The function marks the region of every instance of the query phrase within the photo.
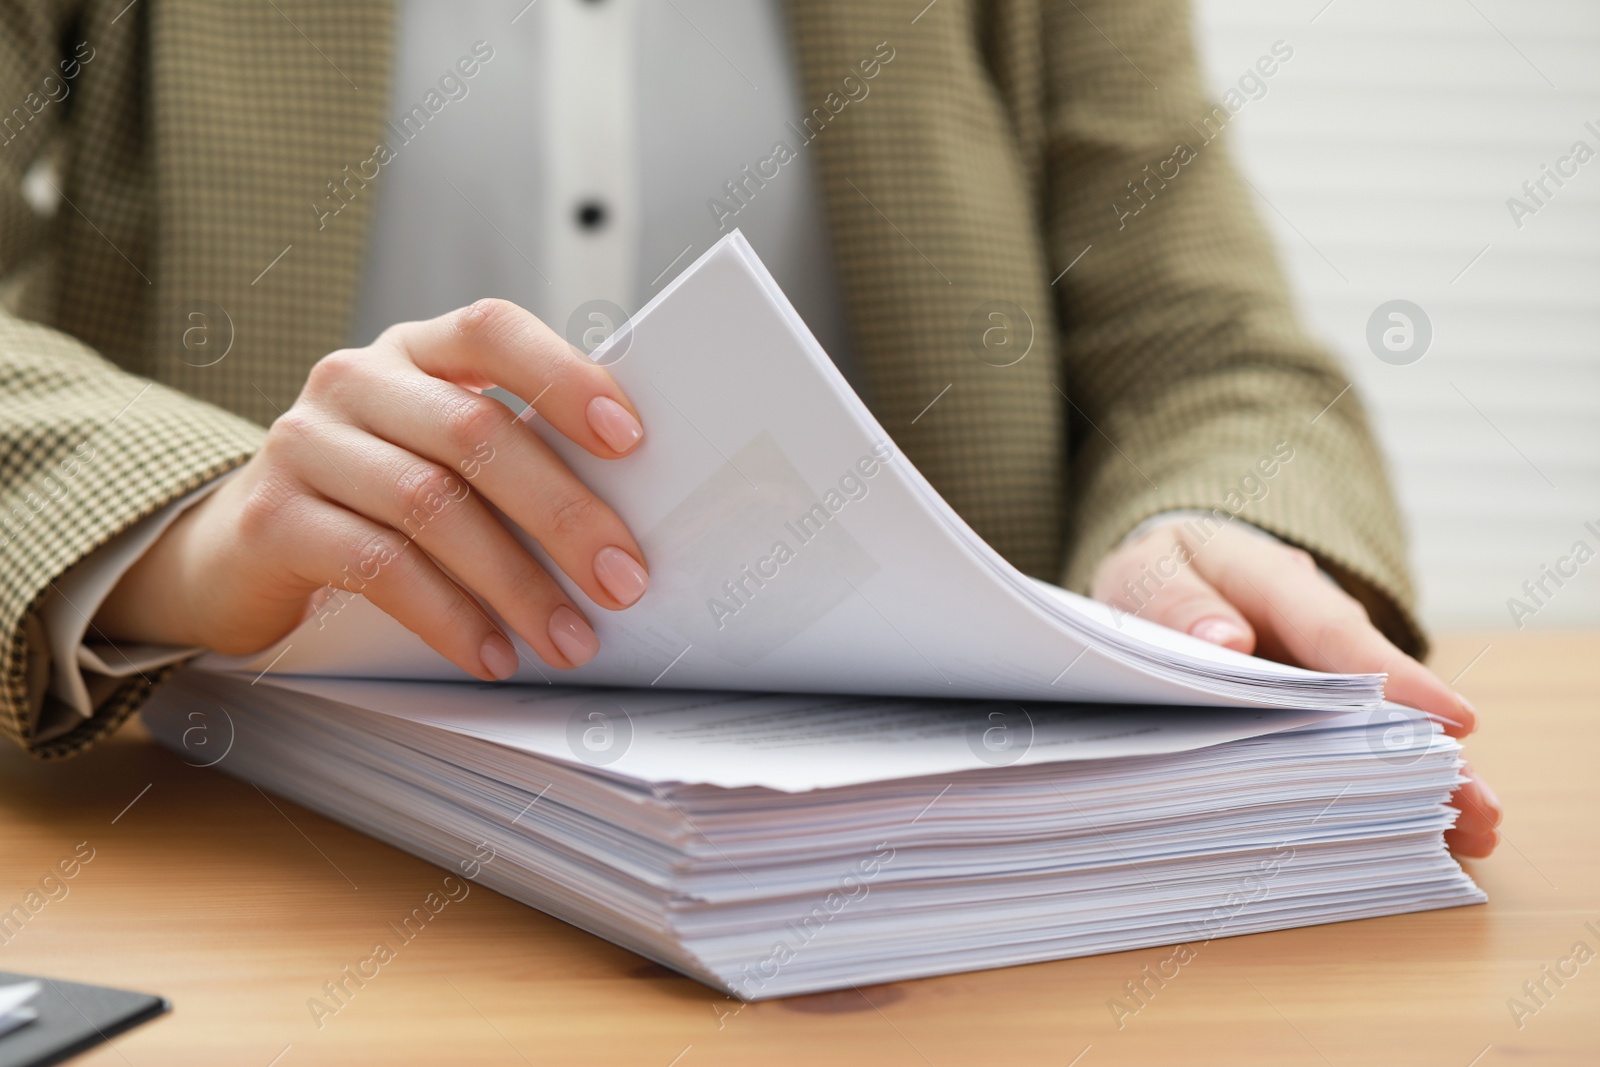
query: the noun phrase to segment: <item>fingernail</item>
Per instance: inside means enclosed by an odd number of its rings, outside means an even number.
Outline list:
[[[1189,630],[1190,635],[1213,644],[1223,646],[1247,640],[1249,635],[1232,621],[1222,617],[1208,617],[1195,623]]]
[[[497,680],[503,680],[512,676],[519,667],[519,658],[514,648],[506,638],[497,633],[491,633],[483,642],[480,649],[480,660],[487,671]]]
[[[1471,718],[1472,724],[1475,728],[1478,717],[1478,713],[1475,707],[1468,699],[1457,691],[1454,696],[1458,704]]]
[[[555,610],[549,620],[548,631],[551,641],[569,661],[574,668],[580,666],[591,660],[599,652],[600,644],[594,631],[580,615],[569,607],[563,605]]]
[[[647,572],[633,557],[623,550],[614,546],[607,546],[599,551],[594,560],[594,572],[597,579],[607,592],[625,606],[632,605],[642,596],[648,587],[649,581]]]
[[[587,406],[587,416],[591,429],[617,452],[626,452],[642,438],[643,430],[639,421],[624,407],[608,397],[598,395]]]

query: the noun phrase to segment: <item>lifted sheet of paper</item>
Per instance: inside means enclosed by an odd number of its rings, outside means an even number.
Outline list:
[[[521,642],[519,681],[593,685],[1339,709],[1377,707],[1382,677],[1320,674],[1232,653],[1026,578],[983,542],[919,473],[838,372],[741,235],[735,231],[709,250],[595,353],[635,401],[648,433],[638,452],[621,461],[600,461],[566,441],[535,415],[530,424],[634,530],[651,566],[652,586],[640,603],[621,613],[593,607],[530,540],[535,553],[588,614],[603,644],[599,656],[574,672],[553,671]],[[283,643],[247,660],[207,659],[205,668],[288,675],[463,680],[466,676],[356,594],[343,590]]]

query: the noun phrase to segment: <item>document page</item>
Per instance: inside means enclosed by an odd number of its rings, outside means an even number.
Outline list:
[[[764,787],[789,792],[1003,766],[1155,755],[1187,751],[1331,720],[1337,712],[1240,709],[1131,708],[1113,705],[1023,707],[1015,703],[565,687],[438,684],[274,677],[271,685],[504,745],[512,749],[645,782]]]
[[[526,536],[524,541],[588,614],[603,647],[596,659],[572,672],[553,671],[523,644],[517,681],[597,685],[1243,706],[1376,706],[1378,677],[1322,675],[1227,652],[1026,579],[977,538],[914,468],[841,376],[738,233],[718,243],[595,353],[635,401],[647,432],[637,452],[620,461],[600,461],[563,439],[535,415],[529,424],[633,529],[650,565],[652,586],[639,603],[620,613],[593,606]],[[209,657],[203,666],[259,673],[460,680],[466,676],[360,597],[341,592],[280,645],[245,661]]]

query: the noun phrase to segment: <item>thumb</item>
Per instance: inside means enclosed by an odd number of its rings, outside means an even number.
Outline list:
[[[1236,608],[1211,585],[1186,565],[1159,590],[1142,617],[1208,642],[1245,653],[1250,653],[1255,649],[1256,637],[1253,629]]]
[[[1240,612],[1191,566],[1188,548],[1177,539],[1157,536],[1125,548],[1108,558],[1095,583],[1095,597],[1124,611],[1212,643],[1245,653],[1253,652],[1256,644],[1256,633]]]

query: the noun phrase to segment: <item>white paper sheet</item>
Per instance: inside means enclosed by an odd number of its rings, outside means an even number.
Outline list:
[[[37,1010],[27,1005],[39,992],[41,987],[39,982],[30,980],[11,984],[0,988],[0,1037],[37,1019]]]
[[[1186,751],[1330,720],[1336,712],[1241,709],[1127,708],[1108,704],[1024,708],[1017,703],[878,699],[701,692],[427,684],[282,677],[270,680],[273,685],[499,743],[518,750],[651,783],[706,784],[729,788],[758,786],[789,792],[929,775],[946,775],[994,766],[1111,759]]]
[[[531,544],[532,550],[585,609],[603,645],[595,660],[571,673],[549,669],[522,643],[519,681],[749,690],[1241,706],[1376,706],[1378,677],[1324,675],[1232,653],[1026,579],[977,538],[906,459],[833,366],[741,236],[734,232],[683,273],[598,353],[635,402],[647,430],[643,445],[624,461],[595,460],[535,417],[532,425],[557,453],[629,523],[650,562],[653,585],[638,605],[619,613],[596,608]],[[279,645],[245,661],[209,657],[205,667],[281,674],[462,680],[463,674],[362,598],[342,594]]]

